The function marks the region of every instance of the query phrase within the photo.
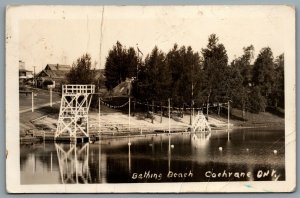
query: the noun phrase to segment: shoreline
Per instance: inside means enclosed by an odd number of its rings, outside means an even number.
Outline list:
[[[100,140],[116,139],[131,138],[155,136],[164,135],[171,135],[169,136],[180,134],[203,134],[206,136],[210,134],[212,135],[219,134],[227,135],[228,128],[215,128],[210,131],[200,132],[201,131],[192,132],[184,129],[180,130],[181,129],[171,131],[170,133],[166,131],[165,132],[152,130],[153,131],[145,131],[142,133],[136,131],[118,132],[102,132],[99,134],[91,134],[89,138],[83,137],[78,137],[76,141],[78,143],[82,143],[87,142],[93,143]],[[45,136],[41,135],[20,137],[20,144],[33,143],[40,143],[45,141],[46,142],[70,143],[75,142],[75,140],[70,140],[70,138],[68,137],[62,137],[55,140],[54,135],[52,136],[48,136],[50,135]],[[269,126],[260,126],[256,127],[254,126],[252,127],[248,126],[234,126],[229,129],[229,131],[233,131],[237,129],[255,129],[266,128]]]
[[[152,120],[148,118],[146,113],[140,113],[136,112],[129,118],[127,114],[101,106],[102,111],[99,124],[99,115],[97,111],[93,110],[89,111],[89,135],[91,140],[94,141],[96,136],[100,133],[108,138],[128,137],[129,136],[135,137],[149,135],[168,134],[169,128],[169,121],[167,117],[161,117],[157,114],[153,114]],[[59,104],[55,104],[52,108],[46,107],[38,109],[34,112],[28,112],[20,113],[20,143],[32,143],[45,140],[54,142],[54,136],[56,129],[56,124],[58,117]],[[229,126],[230,130],[253,128],[262,128],[271,127],[284,128],[284,119],[276,117],[272,115],[261,115],[266,117],[270,116],[269,120],[263,120],[266,122],[261,122],[262,119],[247,121],[243,121],[231,119]],[[180,133],[192,133],[190,130],[190,114],[185,114],[181,117],[173,116],[170,120],[170,128],[171,134]],[[208,116],[208,123],[211,128],[211,132],[220,132],[228,130],[228,123],[226,118],[213,114]],[[67,137],[61,138],[65,141]]]

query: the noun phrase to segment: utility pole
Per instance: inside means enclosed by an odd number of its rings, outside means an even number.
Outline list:
[[[137,56],[138,60],[137,67],[137,73],[136,76],[138,81],[138,77],[139,63],[139,54],[140,52],[143,57],[143,54],[139,48],[138,45],[138,43],[136,44],[137,48]]]
[[[131,122],[130,124],[131,112],[131,98],[132,84],[133,79],[131,79],[129,83],[130,83],[129,90],[129,99],[128,104],[129,102],[128,107],[129,105],[128,111],[129,117],[128,118],[129,130],[130,132],[130,126]]]
[[[101,98],[102,97],[99,97],[99,101],[98,114],[98,120],[99,134],[101,133],[100,129],[101,131],[100,117],[101,116],[100,112]]]
[[[207,120],[208,118],[209,106],[209,102],[211,93],[211,89],[210,87],[209,93],[207,99],[207,103],[206,107],[207,109],[206,108]]]
[[[169,123],[168,121],[169,129],[169,135],[170,133],[170,112],[171,114],[170,109],[170,98],[168,98],[168,107],[169,113],[168,111],[169,117]]]
[[[194,65],[193,63],[191,70],[191,77],[190,75],[191,79],[191,83],[192,81],[191,86],[191,102],[190,117],[190,125],[192,125],[193,119],[192,121],[192,117],[194,114],[194,106],[193,102],[194,104],[193,98],[193,94],[194,84],[193,80],[194,82],[193,75],[194,69]]]
[[[229,135],[230,121],[230,101],[228,101],[228,142],[230,138]]]
[[[192,125],[192,117],[194,113],[193,110],[194,112],[193,101],[193,83],[192,81],[192,85],[191,98],[191,102],[190,115],[190,125]]]
[[[154,100],[152,100],[152,111],[151,122],[153,125],[154,116],[153,118],[154,114]]]
[[[31,96],[32,94],[32,112],[34,112],[34,93],[33,90]]]
[[[138,81],[138,71],[139,67],[138,69],[139,59],[139,51],[138,44],[136,44],[137,48],[137,57],[138,59],[137,66],[136,77]]]
[[[131,118],[130,111],[131,109],[130,108],[131,104],[130,106],[131,100],[130,95],[129,97],[129,102],[128,106],[129,104],[129,109],[128,113],[129,115],[128,119],[129,127],[129,132],[130,130],[130,116]]]
[[[52,87],[50,87],[50,107],[52,107]]]
[[[33,66],[34,70],[33,77],[33,82],[35,87],[37,87],[36,77],[34,76],[36,76],[35,71],[36,66]]]

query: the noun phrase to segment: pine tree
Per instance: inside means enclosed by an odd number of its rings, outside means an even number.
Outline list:
[[[179,50],[177,44],[175,44],[172,50],[169,51],[167,55],[167,60],[171,71],[172,81],[172,94],[173,104],[176,106],[182,106],[184,103],[190,105],[195,101],[199,101],[199,95],[201,82],[201,70],[200,57],[198,53],[193,51],[189,45],[188,47],[182,46]]]
[[[120,42],[117,42],[115,46],[113,46],[113,49],[109,51],[108,57],[107,57],[105,66],[105,70],[106,80],[105,84],[108,90],[112,89],[127,78],[137,77],[136,76],[137,74],[138,58],[135,51],[132,47],[128,49],[122,46]]]
[[[266,47],[261,50],[260,53],[255,61],[253,69],[253,76],[252,81],[253,79],[254,86],[259,86],[261,90],[261,94],[265,97],[266,97],[270,94],[272,90],[272,86],[274,82],[274,69],[273,54],[270,48]]]
[[[91,57],[89,54],[85,54],[81,57],[77,59],[76,63],[73,63],[73,65],[70,71],[67,75],[67,80],[69,84],[94,84],[95,80],[95,74],[94,70],[91,69]]]
[[[203,49],[202,48],[203,62],[204,78],[202,87],[207,100],[206,101],[208,105],[211,101],[216,102],[224,102],[224,101],[228,95],[227,91],[224,86],[227,77],[226,76],[227,71],[228,58],[226,50],[223,44],[218,43],[218,37],[214,34],[209,36],[207,48]],[[207,112],[208,114],[208,107]]]
[[[284,108],[284,68],[284,54],[281,54],[276,58],[274,66],[275,66],[274,73],[275,73],[273,89],[271,94],[272,104],[273,106],[278,107]]]
[[[147,87],[149,94],[148,99],[151,100],[167,100],[170,96],[171,92],[170,88],[171,80],[171,74],[169,68],[169,67],[166,61],[165,54],[156,47],[155,46],[150,55],[147,56],[145,60],[145,67],[148,74],[147,75]]]
[[[244,52],[244,54],[240,57],[232,61],[230,71],[231,69],[231,76],[230,78],[233,83],[230,87],[231,97],[233,102],[232,105],[241,109],[242,109],[242,116],[244,120],[245,118],[245,113],[248,108],[249,110],[249,93],[251,92],[252,80],[252,69],[251,62],[253,58],[254,48],[251,44],[250,46],[246,47],[243,48]]]
[[[260,53],[254,63],[253,71],[253,75],[252,79],[254,87],[258,87],[257,91],[258,89],[260,92],[259,96],[260,95],[265,99],[260,101],[266,101],[265,103],[267,104],[263,105],[260,105],[261,107],[269,105],[271,105],[271,101],[269,99],[274,85],[275,79],[275,75],[273,58],[273,54],[270,48],[266,47],[261,50]],[[260,110],[265,111],[265,109],[260,108]]]

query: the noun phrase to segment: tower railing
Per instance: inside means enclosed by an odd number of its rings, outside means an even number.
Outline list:
[[[62,94],[91,94],[95,93],[95,85],[79,85],[75,84],[77,85],[63,85],[62,88]]]

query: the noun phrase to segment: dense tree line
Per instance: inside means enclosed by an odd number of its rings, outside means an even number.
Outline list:
[[[274,59],[272,51],[269,47],[262,48],[254,61],[254,47],[251,45],[243,48],[244,53],[229,63],[226,49],[215,34],[209,35],[207,47],[198,52],[194,51],[191,46],[179,46],[176,44],[166,53],[155,46],[150,54],[146,55],[144,61],[139,55],[140,51],[136,50],[132,47],[126,48],[118,41],[109,52],[106,60],[105,69],[106,80],[105,84],[108,90],[111,90],[121,82],[128,78],[132,79],[132,97],[140,101],[150,103],[156,102],[165,105],[168,98],[171,98],[173,106],[182,107],[201,107],[208,104],[231,101],[232,106],[243,110],[243,116],[246,111],[258,113],[266,110],[267,107],[276,107],[284,108],[284,55],[282,54]],[[86,55],[78,59],[69,76],[70,83],[75,74],[79,79],[83,72],[87,73],[90,67],[90,57]],[[83,83],[90,79],[82,79]]]

